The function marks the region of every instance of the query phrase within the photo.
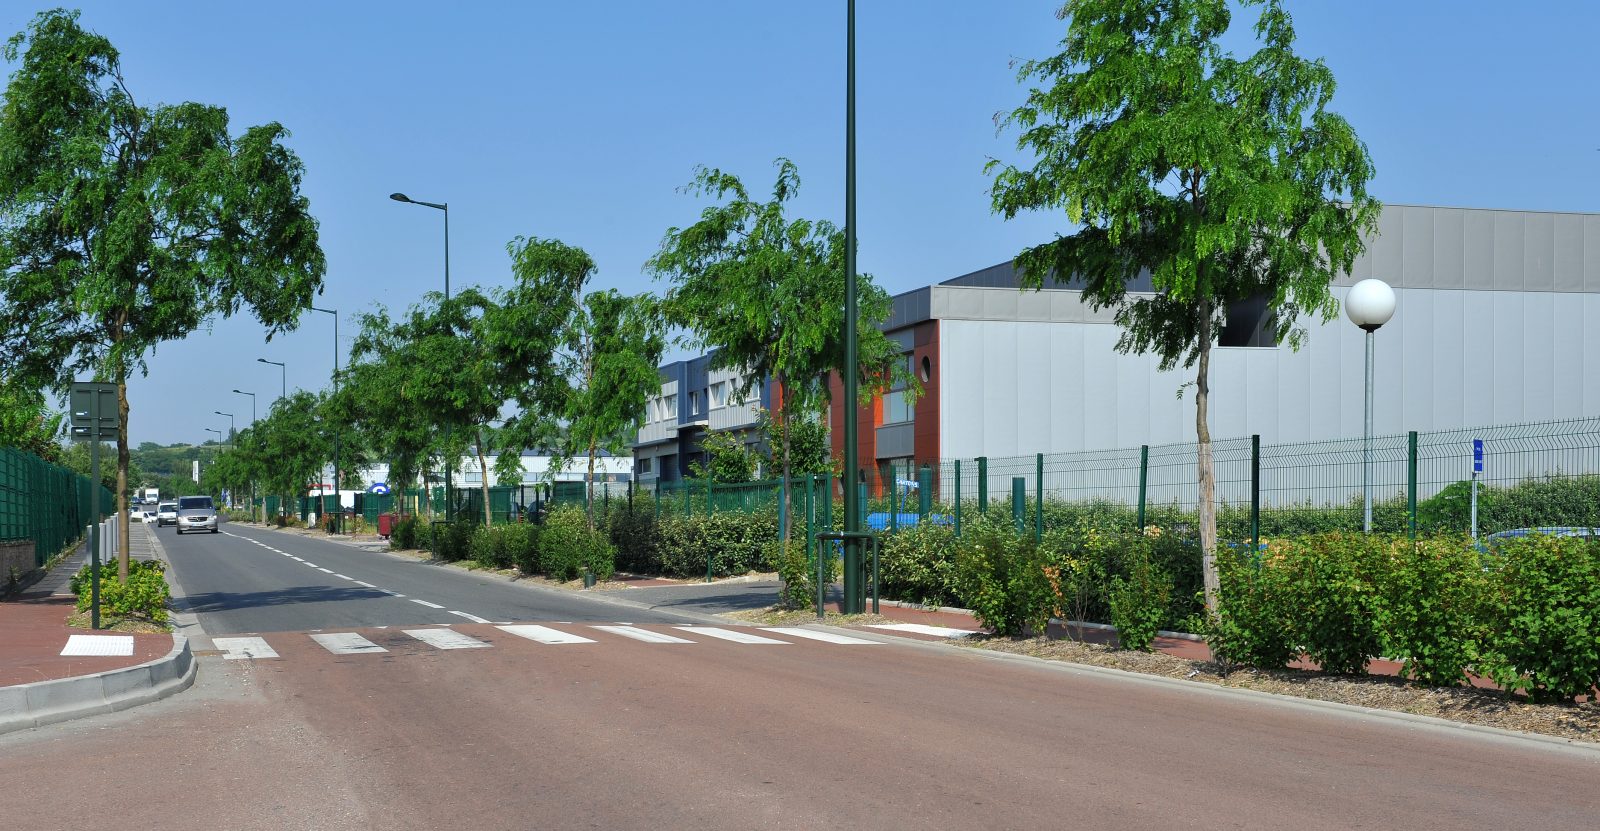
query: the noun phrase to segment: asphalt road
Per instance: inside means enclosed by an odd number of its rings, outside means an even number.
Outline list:
[[[264,635],[280,657],[253,661],[204,657],[196,689],[138,710],[0,737],[0,782],[35,783],[95,782],[92,808],[47,786],[0,788],[0,813],[11,827],[46,830],[80,827],[88,810],[131,827],[258,829],[966,829],[1433,829],[1490,828],[1591,829],[1600,813],[1600,754],[1217,692],[980,656],[961,648],[904,644],[836,645],[765,631],[781,644],[740,644],[673,627],[640,627],[691,642],[645,643],[582,624],[552,625],[587,642],[538,644],[485,624],[419,629],[449,632],[487,644],[483,648],[438,650],[397,628],[360,630],[382,653],[333,655],[302,632]]]
[[[176,603],[182,611],[194,612],[208,635],[373,626],[488,621],[625,621],[647,623],[686,623],[695,621],[666,611],[640,610],[575,593],[516,585],[452,568],[298,535],[223,523],[218,534],[177,534],[175,528],[155,528],[185,596]]]

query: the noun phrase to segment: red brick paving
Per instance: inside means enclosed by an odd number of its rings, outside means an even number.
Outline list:
[[[134,634],[134,655],[126,657],[64,657],[59,654],[72,634],[116,634],[68,627],[65,622],[74,610],[74,598],[69,596],[25,595],[15,600],[0,603],[0,687],[90,674],[137,665],[165,656],[172,649],[172,637],[165,634]]]

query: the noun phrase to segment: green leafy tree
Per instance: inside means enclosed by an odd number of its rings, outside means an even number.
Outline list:
[[[788,430],[790,466],[793,475],[818,474],[840,475],[842,467],[833,459],[827,426],[819,415],[806,413],[790,420],[787,426]],[[757,430],[762,438],[763,456],[770,468],[777,467],[774,463],[772,448],[781,447],[781,425],[770,410],[763,409],[758,415]]]
[[[691,476],[700,479],[706,479],[719,484],[738,484],[752,481],[755,477],[760,458],[751,448],[743,436],[733,431],[708,432],[700,441],[701,450],[707,455],[704,462],[697,460],[690,463]]]
[[[0,380],[0,448],[12,448],[26,451],[48,461],[60,462],[61,448],[57,440],[62,431],[62,414],[51,412],[42,392],[36,388],[31,389],[17,383]]]
[[[1365,190],[1374,170],[1366,149],[1345,119],[1329,109],[1335,80],[1325,63],[1295,55],[1293,25],[1280,0],[1244,0],[1261,11],[1254,28],[1257,50],[1241,59],[1218,45],[1232,22],[1228,0],[1069,0],[1059,14],[1070,21],[1059,54],[1020,64],[1019,81],[1033,85],[1024,104],[998,121],[1019,130],[1018,147],[1037,158],[1031,169],[991,162],[993,208],[1008,219],[1025,210],[1064,210],[1077,231],[1023,251],[1016,259],[1026,284],[1038,289],[1046,280],[1079,281],[1085,302],[1095,309],[1111,308],[1123,331],[1119,351],[1157,354],[1162,369],[1194,368],[1198,450],[1199,516],[1208,609],[1217,608],[1215,478],[1208,418],[1210,354],[1231,303],[1264,297],[1276,338],[1297,348],[1304,336],[1301,315],[1329,321],[1338,311],[1328,286],[1363,250],[1362,233],[1372,228],[1381,206]],[[1147,275],[1154,292],[1130,293],[1128,284]]]
[[[770,201],[756,201],[737,177],[717,169],[701,167],[687,191],[720,201],[702,211],[698,222],[684,228],[671,228],[647,268],[659,278],[673,282],[664,302],[668,321],[689,331],[699,347],[713,350],[713,368],[738,370],[743,380],[736,394],[747,398],[756,385],[770,378],[779,386],[778,404],[774,409],[778,438],[775,452],[783,482],[783,503],[787,512],[792,464],[791,425],[796,415],[820,412],[827,400],[826,375],[844,370],[844,233],[830,222],[787,218],[784,206],[796,196],[801,181],[793,162],[780,158]],[[858,365],[864,396],[887,388],[895,373],[904,374],[897,347],[876,327],[890,312],[889,296],[864,274],[858,282]]]
[[[594,530],[594,486],[597,456],[602,451],[620,455],[635,436],[649,397],[660,389],[658,368],[665,346],[665,325],[656,299],[650,295],[626,296],[610,289],[588,293],[579,312],[571,317],[560,362],[570,383],[566,393],[564,441],[558,459],[552,460],[551,471],[562,469],[567,458],[584,457],[587,461],[587,519],[590,530]]]
[[[151,105],[137,102],[122,74],[119,53],[106,38],[80,27],[77,13],[54,9],[40,14],[4,47],[5,60],[19,65],[10,77],[0,109],[0,317],[0,372],[62,387],[82,372],[119,384],[118,501],[123,530],[118,574],[127,575],[128,411],[125,382],[159,343],[184,337],[212,316],[229,316],[248,306],[270,335],[291,329],[320,288],[325,265],[315,222],[301,193],[302,163],[282,142],[288,132],[276,122],[252,127],[235,137],[225,108],[201,104]]]
[[[291,507],[295,499],[306,494],[310,482],[319,481],[323,466],[332,459],[331,425],[322,417],[323,396],[305,391],[297,391],[287,397],[278,399],[267,416],[252,429],[248,444],[240,445],[256,456],[249,468],[268,491],[280,494]]]

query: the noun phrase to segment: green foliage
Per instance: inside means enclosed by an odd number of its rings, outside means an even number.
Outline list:
[[[473,555],[472,543],[479,524],[465,518],[449,522],[438,522],[430,524],[431,550],[435,559],[453,562],[465,559]]]
[[[740,434],[732,431],[716,431],[705,434],[700,440],[700,445],[707,458],[705,462],[694,460],[690,466],[691,476],[696,479],[709,479],[716,484],[733,484],[750,482],[754,479],[759,459]]]
[[[1600,542],[1571,537],[1531,536],[1507,541],[1496,548],[1488,615],[1489,640],[1485,662],[1490,676],[1504,688],[1526,691],[1535,701],[1561,701],[1588,694],[1600,683]]]
[[[1340,674],[1362,674],[1370,658],[1382,654],[1379,623],[1381,611],[1381,583],[1388,576],[1378,556],[1385,541],[1380,536],[1357,534],[1330,534],[1309,537],[1286,546],[1274,547],[1270,553],[1271,568],[1284,574],[1293,632],[1302,648],[1325,672]]]
[[[1172,593],[1172,582],[1155,564],[1149,545],[1132,545],[1122,561],[1126,575],[1113,575],[1108,596],[1109,612],[1112,624],[1116,629],[1120,647],[1127,650],[1148,651],[1167,615]]]
[[[809,474],[839,474],[840,465],[833,460],[831,442],[826,421],[822,418],[807,414],[798,414],[787,423],[788,433],[790,476],[797,477]],[[781,449],[783,445],[782,425],[773,416],[770,410],[763,409],[758,413],[757,430],[760,435],[763,454],[769,470],[778,471],[782,468]]]
[[[1221,661],[1271,669],[1281,668],[1298,656],[1286,570],[1264,566],[1267,561],[1256,553],[1241,549],[1225,549],[1218,552],[1219,602],[1215,615],[1209,619],[1206,641],[1213,654]]]
[[[30,389],[7,377],[0,375],[0,447],[19,449],[32,454],[46,461],[73,467],[62,459],[62,447],[56,440],[62,431],[62,414],[49,412],[43,393],[36,388]],[[115,480],[113,475],[109,489],[116,491]],[[82,473],[88,474],[87,467]],[[114,463],[106,466],[114,468]]]
[[[0,296],[0,375],[63,388],[74,377],[95,377],[119,384],[119,471],[128,485],[126,381],[161,343],[185,337],[208,321],[249,308],[269,336],[292,330],[321,287],[325,262],[307,200],[300,192],[304,165],[284,143],[289,131],[274,121],[233,134],[226,109],[196,102],[141,106],[123,75],[118,52],[107,39],[80,26],[77,13],[58,9],[40,13],[4,46],[5,59],[15,64],[0,107]]]
[[[396,521],[391,529],[390,546],[391,550],[409,550],[418,548],[418,518],[414,516],[407,516]]]
[[[653,498],[639,497],[631,506],[625,502],[617,506],[607,518],[607,532],[616,552],[616,565],[619,570],[640,574],[656,574],[662,571],[660,526],[656,519]]]
[[[1395,537],[1380,545],[1383,556],[1379,629],[1383,633],[1384,653],[1404,659],[1402,674],[1431,686],[1453,686],[1466,680],[1466,670],[1477,662],[1488,633],[1484,630],[1488,587],[1481,557],[1463,534],[1447,534],[1413,541]]]
[[[881,594],[891,598],[928,605],[954,605],[958,600],[955,566],[956,539],[950,527],[927,523],[907,528],[885,537],[880,554],[880,568]]]
[[[1492,485],[1480,482],[1478,512],[1479,529],[1482,534],[1521,528],[1557,527],[1600,527],[1600,475],[1580,475],[1576,476],[1523,479],[1509,485]],[[1467,531],[1470,524],[1470,481],[1460,481],[1447,486],[1432,498],[1420,502],[1418,506],[1419,527],[1426,531]]]
[[[712,576],[726,576],[773,569],[775,564],[769,562],[769,543],[779,538],[776,513],[742,513],[728,512],[688,517],[662,515],[660,523],[660,545],[662,569],[665,574],[683,577],[706,577],[708,562]]]
[[[566,581],[578,578],[586,567],[599,580],[609,579],[615,570],[615,554],[612,545],[603,532],[591,530],[585,513],[581,507],[563,505],[550,510],[537,536],[538,556],[537,569],[554,579]]]
[[[789,541],[769,542],[771,549],[767,556],[776,566],[779,577],[783,584],[780,594],[780,605],[791,610],[814,608],[816,600],[816,572],[807,558],[805,545]]]
[[[470,543],[471,558],[479,567],[493,569],[505,569],[515,566],[526,573],[534,573],[537,556],[537,526],[522,523],[505,523],[495,526],[477,526],[473,531]]]
[[[1031,535],[1017,535],[1006,523],[981,521],[964,530],[963,539],[956,545],[955,582],[980,623],[1002,635],[1015,637],[1044,631],[1055,598],[1050,580],[1045,570],[1049,563]]]
[[[168,618],[167,602],[171,594],[164,577],[164,567],[159,561],[130,561],[127,581],[118,580],[116,564],[112,563],[102,564],[100,576],[100,600],[103,615],[120,618],[140,616],[156,623],[166,623]],[[91,580],[93,571],[92,566],[85,565],[69,579],[69,589],[78,596],[76,608],[79,612],[89,611],[92,604]]]

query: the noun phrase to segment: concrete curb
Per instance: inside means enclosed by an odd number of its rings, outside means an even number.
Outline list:
[[[889,632],[864,630],[810,622],[807,627],[925,650],[1030,666],[1040,670],[1085,676],[1231,699],[1249,703],[1271,705],[1350,718],[1395,722],[1410,728],[1467,734],[1474,738],[1502,744],[1529,745],[1574,755],[1589,761],[1600,760],[1600,744],[1565,738],[1455,721],[1436,717],[1219,685],[986,649],[898,636]]]
[[[191,686],[197,673],[197,667],[187,637],[174,633],[172,649],[166,656],[140,665],[83,676],[51,680],[0,688],[0,734],[43,726],[73,719],[119,711],[164,699]]]

